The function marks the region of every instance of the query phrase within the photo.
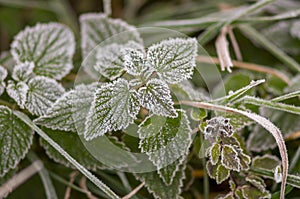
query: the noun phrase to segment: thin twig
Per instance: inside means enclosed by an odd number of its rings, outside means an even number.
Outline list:
[[[4,198],[5,197],[16,188],[19,186],[38,172],[43,168],[43,165],[41,161],[39,160],[36,161],[31,164],[31,165],[24,169],[22,171],[15,175],[0,187],[0,198]]]
[[[232,72],[231,69],[231,68],[233,65],[230,55],[229,49],[228,46],[228,42],[226,38],[226,37],[228,30],[228,26],[224,26],[226,27],[223,27],[216,41],[215,45],[217,52],[219,60],[219,62],[221,66],[221,70],[223,71],[226,69],[229,71],[227,72]]]
[[[228,30],[228,34],[232,45],[237,59],[238,61],[242,61],[242,55],[237,41],[235,37],[234,33],[231,26],[230,28],[229,26]]]
[[[298,131],[293,133],[292,133],[288,135],[285,139],[287,141],[295,140],[296,139],[300,138],[300,131]]]
[[[192,130],[192,134],[194,134],[198,132],[200,130],[199,127],[197,127]]]
[[[137,193],[145,184],[145,182],[143,182],[128,194],[125,196],[121,198],[123,199],[129,199]]]
[[[81,188],[85,191],[86,194],[88,199],[99,199],[93,195],[88,189],[86,185],[86,178],[87,177],[83,176],[82,177],[79,184]]]
[[[203,178],[204,174],[204,170],[194,170],[192,173],[193,176],[197,178]]]
[[[243,62],[233,60],[233,65],[236,67],[250,70],[264,73],[269,74],[270,74],[277,77],[289,85],[290,83],[290,79],[286,75],[279,71],[275,69],[270,68],[265,66],[260,65],[251,63]],[[201,56],[197,56],[196,60],[199,62],[207,63],[220,64],[220,61],[215,57]]]
[[[78,175],[78,171],[75,171],[71,173],[70,176],[69,184],[73,184],[77,175]],[[70,197],[71,192],[71,188],[72,187],[68,186],[65,193],[64,199],[69,199]]]

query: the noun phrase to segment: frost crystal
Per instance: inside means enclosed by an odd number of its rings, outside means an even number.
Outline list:
[[[74,53],[75,47],[74,35],[69,28],[64,25],[57,23],[50,23],[46,24],[38,24],[33,27],[27,27],[15,37],[13,42],[11,46],[11,53],[14,59],[19,63],[26,62],[34,62],[35,66],[33,72],[37,75],[45,76],[56,79],[60,79],[70,72],[73,66],[72,63],[72,57]]]
[[[4,81],[7,76],[7,70],[3,67],[0,65],[0,95],[2,95],[5,89],[6,84],[5,83]]]
[[[135,90],[130,90],[129,83],[123,79],[119,79],[111,83],[106,84],[100,87],[96,92],[86,121],[85,126],[84,136],[86,140],[90,140],[96,137],[101,136],[110,131],[115,130],[119,130],[127,127],[135,119],[137,114],[139,110],[139,106],[137,98],[137,94]]]
[[[120,76],[124,70],[124,53],[128,48],[131,49],[143,49],[143,46],[135,42],[132,42],[132,41],[125,44],[111,44],[103,47],[99,47],[97,50],[96,59],[96,64],[94,67],[95,70],[107,78],[111,80],[113,80]]]
[[[0,106],[0,139],[1,137],[0,148],[0,177],[2,177],[11,169],[15,168],[18,164],[20,160],[24,158],[28,151],[31,145],[33,137],[33,132],[30,127],[29,127],[20,119],[14,115],[13,111],[8,108],[4,106]]]
[[[22,82],[15,83],[12,81],[8,81],[8,84],[6,89],[9,96],[17,102],[18,106],[20,106],[20,108],[24,109],[24,106],[26,102],[26,97],[29,89],[26,83]]]
[[[33,71],[34,67],[34,63],[32,62],[27,62],[26,60],[26,62],[19,64],[15,66],[12,74],[12,78],[17,81],[22,81],[26,82],[30,77],[30,76]]]
[[[173,39],[165,40],[157,44],[150,46],[147,53],[147,63],[156,70],[160,78],[168,83],[173,84],[178,83],[184,80],[191,78],[192,74],[193,74],[193,70],[196,65],[197,43],[196,39],[190,39],[177,38]]]
[[[170,185],[171,184],[179,165],[184,161],[189,150],[190,145],[192,141],[191,136],[191,131],[187,117],[183,110],[178,110],[177,113],[178,117],[174,118],[166,118],[161,116],[153,115],[150,117],[146,118],[144,122],[139,125],[138,133],[140,140],[139,146],[143,152],[147,154],[149,158],[157,168],[159,174],[166,184]],[[167,166],[176,161],[178,161],[177,166],[173,167]]]
[[[27,101],[25,105],[25,106],[32,114],[40,116],[45,114],[48,108],[50,108],[52,105],[65,91],[61,84],[57,83],[55,80],[45,77],[41,76],[37,76],[29,81],[28,84],[29,89],[27,95]]]
[[[80,15],[81,35],[82,41],[81,46],[84,59],[97,45],[106,40],[109,39],[109,41],[106,41],[106,44],[110,44],[114,43],[119,44],[124,44],[130,41],[134,41],[141,44],[143,43],[138,32],[135,27],[129,25],[125,22],[121,20],[108,18],[105,14],[95,13],[90,13],[88,14]]]
[[[147,109],[149,109],[150,113],[156,114],[162,116],[173,117],[177,117],[177,114],[173,106],[173,100],[172,102],[170,91],[167,84],[163,81],[158,79],[150,79],[152,80],[148,81],[145,87],[141,87],[138,91],[140,104]]]
[[[66,93],[62,96],[48,109],[46,114],[36,119],[35,123],[42,125],[55,130],[57,129],[65,131],[69,131],[78,132],[78,134],[83,134],[85,121],[92,102],[94,98],[94,93],[97,87],[98,87],[98,83],[87,85],[78,85],[75,89],[70,91]]]
[[[233,132],[232,131],[232,127],[229,119],[219,116],[220,117],[215,117],[207,121],[207,125],[204,130],[205,139],[209,139],[211,137],[215,137],[224,135],[225,136],[232,136]]]

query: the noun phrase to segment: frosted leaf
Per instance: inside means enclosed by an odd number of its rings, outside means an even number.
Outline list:
[[[240,160],[238,156],[238,153],[233,146],[229,145],[223,145],[221,153],[221,164],[226,168],[230,170],[239,171],[240,171]]]
[[[32,27],[27,27],[16,36],[11,46],[11,53],[14,59],[19,63],[28,61],[29,62],[34,62],[35,66],[33,71],[36,75],[45,76],[56,79],[60,79],[70,72],[73,67],[72,62],[72,57],[74,53],[75,49],[75,45],[74,36],[70,29],[64,25],[57,23],[49,23],[47,24],[38,24]]]
[[[108,17],[104,14],[96,13],[89,13],[87,14],[80,15],[81,35],[82,40],[81,45],[83,57],[84,58],[98,45],[102,42],[109,38],[111,40],[107,41],[106,40],[107,44],[111,43],[124,44],[130,41],[134,41],[138,43],[142,44],[142,40],[136,28],[119,19],[112,19]],[[119,33],[123,33],[118,36]],[[114,37],[113,39],[109,37]]]
[[[146,153],[149,157],[150,161],[156,166],[160,175],[163,180],[167,185],[171,184],[176,172],[179,167],[167,168],[172,169],[167,171],[165,167],[172,163],[178,159],[180,165],[184,161],[189,151],[189,148],[192,142],[191,135],[192,130],[190,129],[189,122],[185,113],[182,109],[177,111],[178,116],[175,118],[166,118],[161,116],[153,115],[145,119],[145,121],[139,125],[138,133],[140,140],[139,147],[143,153]]]
[[[20,119],[16,116],[14,114],[8,107],[4,106],[0,106],[0,152],[1,150],[0,157],[0,177],[4,176],[9,170],[15,168],[20,161],[20,160],[24,158],[30,147],[32,142],[33,136],[33,132],[30,127],[29,127]]]
[[[18,106],[22,109],[24,109],[25,103],[26,103],[26,99],[28,91],[29,88],[27,84],[23,82],[20,82],[16,83],[10,80],[9,79],[8,84],[6,90],[9,96],[17,102]]]
[[[255,169],[266,170],[270,171],[274,171],[281,163],[277,156],[272,155],[268,154],[263,155],[265,156],[257,156],[253,158],[251,167]]]
[[[216,138],[222,135],[228,137],[232,136],[233,132],[232,129],[232,125],[230,124],[230,120],[221,116],[218,116],[206,121],[207,125],[205,126],[204,131],[205,139],[214,138]]]
[[[102,47],[97,48],[96,59],[96,64],[94,67],[95,70],[105,77],[111,80],[113,80],[120,76],[124,71],[124,55],[128,49],[141,49],[144,47],[139,44],[135,42],[131,41],[125,44],[112,44]]]
[[[58,144],[61,146],[63,146],[65,151],[77,160],[81,165],[90,170],[91,170],[95,171],[97,168],[101,169],[105,169],[106,167],[94,158],[91,154],[86,148],[83,144],[80,138],[76,133],[70,132],[65,132],[43,128],[43,131],[52,139]],[[44,148],[47,155],[56,162],[57,162],[71,168],[75,169],[71,163],[67,160],[55,149],[46,141],[44,139],[40,139],[40,143],[43,148]]]
[[[0,65],[0,95],[2,95],[5,89],[6,84],[5,83],[4,81],[7,76],[7,71],[4,67]]]
[[[282,180],[282,171],[281,166],[278,165],[278,167],[277,165],[274,171],[274,179],[276,183],[280,183]]]
[[[178,171],[176,171],[172,184],[168,185],[165,184],[156,171],[145,173],[136,173],[134,174],[137,179],[142,182],[145,182],[145,186],[149,192],[153,194],[154,198],[159,199],[181,199],[180,194],[182,191],[183,184],[183,180],[186,178],[185,173],[186,164],[184,163],[180,165],[179,166]],[[178,163],[177,161],[167,167],[172,167],[176,166]]]
[[[126,127],[133,122],[139,110],[139,106],[137,98],[137,94],[135,90],[130,90],[129,83],[123,79],[119,79],[111,83],[106,84],[100,87],[96,92],[89,112],[85,123],[85,127],[84,136],[86,140],[90,140],[96,137],[103,135],[109,131],[113,131],[120,130]]]
[[[190,39],[176,38],[174,39],[165,40],[157,44],[150,46],[147,53],[147,63],[156,70],[160,78],[168,83],[175,84],[187,79],[191,78],[195,65],[196,67],[197,43],[196,39]]]
[[[22,81],[27,82],[27,81],[30,77],[30,76],[33,72],[34,67],[34,63],[32,62],[27,62],[26,60],[26,62],[18,64],[19,65],[14,66],[13,72],[12,74],[12,78],[17,81]]]
[[[146,81],[151,75],[154,71],[154,68],[151,68],[148,63],[147,65],[146,58],[146,56],[144,51],[143,50],[143,49],[138,50],[136,49],[126,49],[126,51],[124,54],[124,67],[126,71],[130,74],[135,76],[139,76],[144,80]]]
[[[148,81],[145,87],[142,87],[138,90],[140,105],[149,110],[152,115],[152,113],[157,115],[171,117],[177,117],[177,114],[173,106],[173,100],[172,102],[170,91],[167,84],[163,81],[158,79],[150,79],[152,80]]]
[[[7,71],[4,67],[0,65],[0,80],[1,82],[4,81],[7,76]]]
[[[79,85],[73,90],[67,92],[63,95],[47,110],[46,114],[36,119],[35,123],[40,125],[45,126],[54,130],[58,129],[60,130],[67,131],[78,132],[78,134],[83,134],[85,121],[90,108],[92,102],[94,98],[94,93],[99,84],[96,83],[88,85]]]
[[[57,83],[55,80],[45,77],[41,76],[37,76],[32,79],[28,82],[28,85],[29,89],[27,95],[27,101],[25,105],[25,106],[28,110],[28,111],[34,115],[40,116],[46,114],[47,109],[51,107],[52,105],[65,91],[61,84]]]
[[[208,174],[210,178],[215,179],[218,185],[224,181],[229,178],[230,174],[230,170],[229,170],[221,164],[220,163],[215,165],[212,164],[211,161],[207,161],[206,165],[206,169],[207,173]]]

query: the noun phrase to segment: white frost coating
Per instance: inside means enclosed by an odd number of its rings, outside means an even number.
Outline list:
[[[40,116],[46,114],[47,109],[51,107],[52,105],[65,91],[61,84],[60,84],[54,80],[46,77],[41,76],[37,76],[29,81],[28,84],[29,89],[27,95],[27,101],[25,105],[25,106],[28,110],[30,112],[34,115]]]
[[[80,15],[81,35],[82,40],[81,44],[83,59],[98,45],[105,40],[109,38],[111,39],[110,43],[114,43],[123,44],[129,41],[134,41],[141,44],[143,43],[141,38],[136,28],[119,19],[112,19],[107,17],[107,15],[99,13],[90,13],[86,14]],[[109,37],[111,37],[116,35],[122,33],[120,36],[113,39]]]
[[[7,71],[4,67],[0,65],[0,81],[4,81],[7,76]]]
[[[9,96],[17,102],[18,106],[22,109],[24,109],[25,103],[26,103],[26,99],[29,88],[27,84],[23,82],[20,82],[16,83],[12,81],[8,81],[8,84],[6,90]]]
[[[106,84],[100,87],[96,92],[89,112],[85,123],[85,127],[84,136],[86,140],[90,140],[96,137],[103,135],[109,131],[113,131],[120,130],[126,127],[133,122],[137,115],[139,110],[139,106],[137,98],[137,94],[135,90],[130,90],[129,83],[123,79],[119,79],[111,83]]]
[[[30,76],[33,71],[34,67],[34,63],[32,62],[27,62],[26,60],[26,62],[18,64],[19,65],[14,66],[13,72],[12,74],[12,78],[17,81],[22,81],[26,82],[30,77]]]
[[[139,147],[143,153],[145,153],[149,156],[149,160],[157,167],[158,173],[165,183],[168,185],[172,184],[173,179],[179,167],[183,162],[186,158],[192,141],[191,134],[192,131],[189,125],[189,121],[184,110],[178,110],[177,115],[178,113],[178,118],[166,118],[161,116],[153,115],[145,119],[139,126],[138,133],[140,140]],[[175,162],[177,162],[175,167],[170,168],[170,165]]]
[[[139,99],[140,103],[144,108],[149,109],[150,113],[151,113],[162,116],[173,117],[173,118],[177,117],[177,115],[176,111],[173,106],[173,102],[171,96],[170,91],[167,84],[163,81],[158,79],[150,79],[152,80],[148,81],[145,87],[141,87],[138,91]]]
[[[92,102],[94,98],[94,93],[99,84],[98,83],[94,83],[89,85],[79,85],[73,90],[67,92],[63,95],[48,109],[46,114],[34,120],[35,123],[41,125],[45,126],[54,130],[59,129],[59,130],[76,132],[79,134],[83,134],[85,121]]]
[[[124,53],[126,53],[127,49],[143,49],[143,46],[135,42],[131,41],[125,44],[112,44],[102,47],[97,48],[96,59],[96,64],[94,67],[94,69],[105,77],[111,80],[113,80],[120,76],[124,71]]]
[[[20,63],[28,61],[30,62],[34,62],[35,66],[34,69],[34,73],[37,75],[45,76],[56,79],[60,79],[70,72],[73,67],[72,62],[72,57],[74,53],[75,49],[75,43],[74,36],[70,29],[64,25],[57,23],[50,23],[46,24],[38,24],[32,27],[27,27],[16,36],[15,37],[13,42],[11,45],[11,53],[16,62]]]
[[[281,166],[279,165],[277,166],[276,167],[274,171],[274,179],[276,183],[280,183],[282,180],[282,175]]]
[[[7,76],[7,71],[4,67],[0,65],[0,95],[2,95],[5,89],[6,85],[4,81]]]
[[[147,63],[156,70],[160,78],[168,83],[175,84],[187,79],[191,78],[194,68],[196,65],[197,47],[197,43],[196,39],[192,39],[190,38],[186,39],[182,38],[176,38],[174,39],[164,40],[157,44],[150,46],[147,53]]]

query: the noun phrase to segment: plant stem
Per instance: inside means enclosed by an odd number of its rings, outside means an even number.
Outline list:
[[[35,161],[31,164],[31,165],[24,169],[22,171],[15,175],[0,187],[0,198],[4,198],[5,197],[16,188],[34,175],[42,169],[43,165],[41,161],[39,160]]]
[[[34,130],[36,132],[54,148],[63,156],[77,169],[91,181],[99,188],[110,197],[114,199],[119,199],[119,196],[117,195],[108,187],[88,170],[80,164],[72,157],[59,145],[55,142],[43,131],[30,120],[27,115],[23,114],[23,113],[18,111],[14,111],[14,114],[18,117]]]
[[[300,72],[300,66],[294,59],[289,56],[265,37],[252,27],[248,25],[241,25],[243,26],[239,26],[239,28],[244,34],[246,36],[251,40],[257,41],[256,42],[267,50],[272,54],[278,59],[288,66],[294,71]]]
[[[107,16],[110,16],[112,13],[111,4],[111,0],[103,0],[104,12]]]
[[[129,199],[137,193],[145,184],[145,182],[143,182],[128,194],[125,196],[121,198],[123,199]]]
[[[47,199],[56,199],[58,198],[54,187],[52,183],[51,179],[47,170],[44,166],[41,160],[42,167],[40,171],[39,172],[40,177],[44,186]],[[31,151],[27,154],[27,158],[33,163],[33,162],[38,160],[40,161],[39,157],[32,151]]]
[[[250,70],[264,73],[269,74],[270,74],[277,77],[288,84],[290,84],[289,76],[288,78],[286,75],[275,69],[274,69],[264,66],[256,64],[244,62],[232,60],[233,64],[236,67]],[[215,57],[201,56],[197,56],[196,60],[199,62],[209,63],[220,64],[220,63],[219,59]]]
[[[280,199],[284,199],[284,196],[287,178],[288,172],[288,156],[286,146],[284,140],[280,131],[275,125],[265,118],[257,114],[248,112],[233,108],[220,105],[217,105],[204,102],[186,101],[180,101],[179,103],[183,105],[186,105],[198,108],[202,108],[212,110],[226,112],[238,114],[245,116],[261,125],[263,127],[271,133],[275,139],[277,143],[281,157],[282,161],[283,177],[282,176],[281,192]]]

